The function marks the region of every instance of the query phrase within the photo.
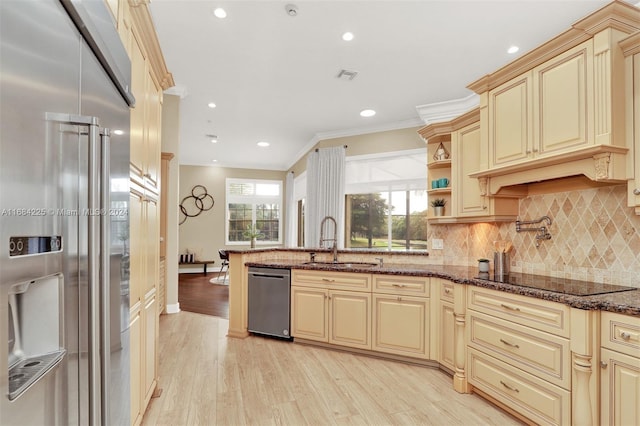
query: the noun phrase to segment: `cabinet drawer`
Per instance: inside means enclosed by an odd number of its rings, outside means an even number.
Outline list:
[[[364,273],[322,271],[292,270],[292,285],[342,290],[371,291],[371,275]]]
[[[453,282],[446,280],[440,280],[441,285],[439,290],[440,296],[440,300],[447,301],[453,303],[454,299],[454,286]]]
[[[640,357],[640,317],[629,316],[605,311],[601,313],[601,346],[635,357]]]
[[[469,381],[472,385],[526,417],[541,425],[571,425],[571,394],[567,391],[500,361],[477,350],[469,347]]]
[[[570,389],[571,385],[570,354],[569,340],[551,334],[532,329],[478,313],[472,312],[469,319],[469,345],[489,354],[505,362],[515,366],[565,389]]]
[[[395,294],[403,294],[427,297],[429,296],[430,286],[430,278],[426,277],[403,276],[393,275],[373,275],[373,291],[378,293]]]
[[[473,286],[468,286],[468,308],[536,329],[568,338],[570,331],[570,308],[562,304],[525,296],[516,295],[504,292]]]

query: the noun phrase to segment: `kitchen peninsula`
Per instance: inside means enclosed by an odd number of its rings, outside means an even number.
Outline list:
[[[340,336],[336,339],[311,338],[296,331],[295,299],[292,299],[292,335],[295,342],[314,344],[442,368],[453,375],[453,386],[458,392],[476,392],[526,421],[553,424],[578,424],[587,419],[597,419],[612,405],[600,398],[602,386],[610,386],[607,373],[601,364],[616,365],[606,356],[617,353],[604,348],[609,340],[636,352],[635,357],[624,354],[636,368],[632,374],[640,375],[637,350],[640,333],[640,289],[583,281],[515,274],[520,284],[503,283],[477,278],[477,268],[429,264],[429,255],[424,252],[340,251],[338,264],[333,264],[330,250],[315,250],[315,262],[310,264],[310,249],[229,250],[231,278],[230,287],[229,337],[247,337],[247,273],[249,265],[292,269],[292,288],[319,290],[344,296],[350,293],[365,297],[357,306],[364,306],[364,337],[356,341]],[[356,276],[365,280],[366,286],[349,290]],[[399,338],[395,328],[388,329],[390,323],[402,328]],[[327,333],[334,332],[338,326],[333,323]],[[410,318],[418,318],[419,324],[408,323]],[[399,315],[396,321],[384,315]],[[613,339],[605,339],[610,332]]]

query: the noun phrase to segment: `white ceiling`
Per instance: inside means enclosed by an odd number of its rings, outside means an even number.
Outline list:
[[[567,29],[575,22],[608,3],[604,0],[482,0],[348,1],[311,0],[275,1],[152,0],[150,6],[165,59],[177,85],[166,93],[181,94],[180,119],[180,164],[279,170],[287,170],[320,139],[422,125],[416,106],[468,97],[472,92],[465,86]],[[341,69],[358,71],[357,77],[351,81],[336,78]],[[218,19],[212,14],[215,7],[222,7],[229,13],[226,19]],[[298,16],[292,17],[285,12],[285,4],[297,4]],[[358,113],[365,108],[377,110],[375,117],[361,118]],[[345,30],[355,33],[354,41],[345,42],[340,37]],[[508,55],[505,50],[513,44],[520,46],[520,53]],[[212,144],[205,134],[217,134],[219,142]],[[269,148],[256,147],[257,141],[269,141]],[[216,102],[217,108],[207,107],[208,102]]]

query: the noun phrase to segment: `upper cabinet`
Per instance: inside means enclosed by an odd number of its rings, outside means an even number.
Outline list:
[[[518,199],[499,197],[487,197],[486,180],[468,177],[470,173],[475,172],[481,168],[481,133],[480,110],[476,108],[450,121],[431,124],[418,131],[427,143],[428,194],[431,201],[437,198],[443,199],[445,203],[443,215],[437,217],[433,208],[429,210],[428,219],[431,223],[449,223],[487,221],[500,221],[515,220],[518,209]]]
[[[629,157],[629,167],[632,171],[632,177],[629,181],[628,186],[628,205],[635,208],[635,213],[640,216],[640,31],[619,42],[625,57],[625,69],[626,115],[627,141],[632,153]]]
[[[480,95],[481,121],[481,156],[486,159],[470,176],[485,179],[488,195],[497,195],[504,187],[583,174],[596,182],[626,182],[632,173],[627,162],[629,143],[625,135],[625,100],[624,57],[618,43],[630,34],[640,30],[640,9],[623,2],[615,1],[576,23],[567,31],[495,72],[467,86]]]

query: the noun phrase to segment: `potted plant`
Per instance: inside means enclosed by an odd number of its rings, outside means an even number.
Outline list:
[[[250,240],[250,246],[251,248],[255,248],[257,238],[261,238],[263,236],[262,232],[258,230],[255,226],[256,225],[248,225],[243,235],[247,238],[251,239]]]
[[[443,216],[444,214],[444,207],[446,203],[446,200],[442,198],[437,198],[431,201],[431,205],[434,209],[434,216]]]

